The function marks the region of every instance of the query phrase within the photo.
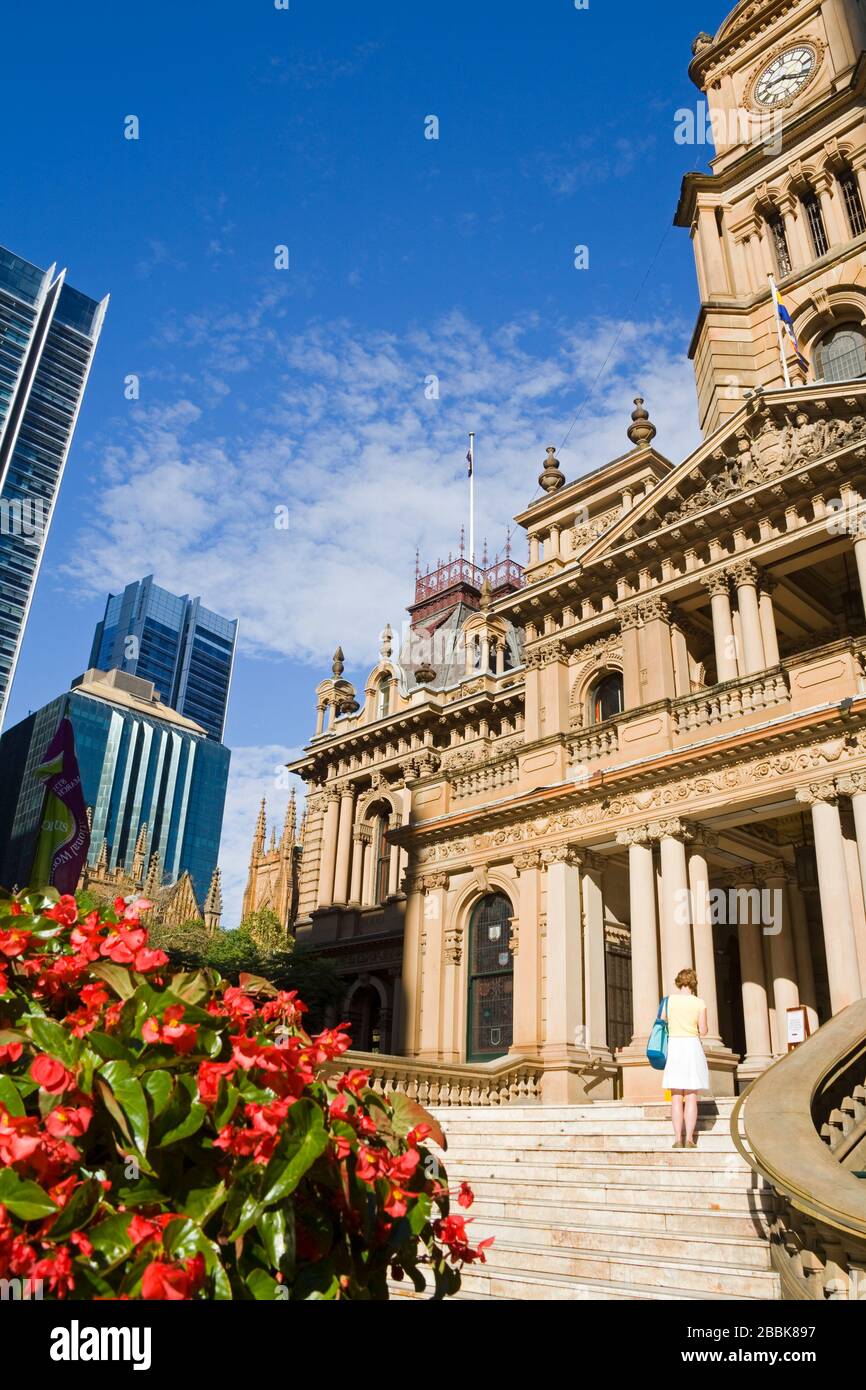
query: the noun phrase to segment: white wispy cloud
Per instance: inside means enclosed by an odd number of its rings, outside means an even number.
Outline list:
[[[456,311],[403,333],[362,332],[346,322],[314,324],[302,333],[285,332],[279,297],[242,315],[178,324],[174,346],[191,352],[201,369],[200,386],[187,374],[182,396],[134,408],[126,428],[103,448],[86,534],[70,567],[83,592],[96,595],[126,583],[130,574],[151,572],[170,590],[201,593],[209,606],[239,618],[246,653],[290,658],[321,666],[340,642],[352,664],[373,660],[383,622],[398,623],[411,594],[415,547],[428,564],[456,549],[467,509],[464,456],[468,429],[477,432],[478,539],[488,534],[492,552],[501,548],[510,518],[534,496],[546,445],[561,443],[586,393],[593,389],[560,457],[566,477],[574,477],[624,452],[632,398],[644,394],[659,430],[656,446],[676,460],[697,438],[693,375],[682,351],[684,326],[655,322],[550,327],[532,319],[486,332]],[[236,369],[219,397],[221,429],[214,426],[208,373],[225,370],[227,349]],[[435,376],[439,399],[427,399]],[[237,400],[230,434],[224,424]]]
[[[231,929],[239,924],[253,836],[262,798],[266,799],[267,835],[269,841],[272,827],[276,827],[278,840],[282,829],[290,793],[284,765],[289,759],[299,755],[300,750],[277,744],[233,748],[220,853],[224,902],[223,925]],[[297,779],[291,778],[291,782],[297,784]]]

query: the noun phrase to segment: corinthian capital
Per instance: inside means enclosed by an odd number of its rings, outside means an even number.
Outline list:
[[[634,845],[647,845],[651,843],[651,839],[648,827],[643,826],[620,829],[616,834],[616,840],[619,845],[627,847]]]
[[[752,561],[744,560],[731,565],[729,572],[732,580],[737,587],[746,586],[757,587],[760,575],[760,571]]]
[[[728,576],[725,572],[717,571],[709,575],[702,577],[700,582],[704,588],[708,591],[711,596],[722,594],[729,597],[730,593],[730,589]]]
[[[580,864],[580,856],[577,850],[567,844],[548,848],[541,851],[542,862],[548,867],[562,863],[573,866]]]
[[[648,828],[651,839],[658,840],[669,838],[674,838],[686,842],[691,842],[693,835],[693,831],[690,825],[678,818],[672,818],[653,822]]]
[[[756,883],[769,882],[776,880],[787,881],[789,874],[789,867],[783,859],[777,858],[754,865],[754,872]]]
[[[827,782],[810,784],[806,786],[798,788],[796,792],[796,799],[801,803],[812,806],[819,803],[827,803],[836,801],[839,793],[835,782],[831,780]]]
[[[641,605],[637,602],[630,602],[620,607],[617,611],[617,619],[620,626],[621,632],[635,628],[639,625],[641,613]]]
[[[660,597],[652,596],[641,601],[640,606],[641,619],[645,622],[659,620],[670,623],[671,619],[671,611],[667,602]]]
[[[538,868],[541,863],[541,855],[539,850],[519,852],[514,856],[513,863],[515,868],[519,874]]]
[[[866,793],[866,773],[860,772],[854,772],[837,778],[835,785],[840,795],[851,797]]]

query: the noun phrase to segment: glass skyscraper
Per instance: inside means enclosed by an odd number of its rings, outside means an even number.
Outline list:
[[[27,885],[42,819],[45,786],[35,775],[62,716],[67,715],[72,722],[85,802],[93,810],[89,864],[95,865],[105,844],[108,869],[130,869],[140,830],[146,825],[145,864],[157,852],[164,880],[172,884],[188,869],[200,904],[204,901],[217,863],[230,759],[229,749],[211,738],[196,724],[159,701],[151,683],[119,672],[88,671],[65,693],[6,731],[0,740],[0,885],[9,889]]]
[[[152,682],[165,703],[202,726],[218,742],[223,736],[237,634],[237,620],[229,620],[203,607],[200,599],[175,595],[155,584],[152,575],[129,584],[121,594],[109,595],[103,619],[96,627],[89,666],[103,670],[117,668]]]
[[[89,371],[108,301],[91,300],[65,283],[66,271],[43,270],[0,247],[0,728],[17,661],[44,547]]]

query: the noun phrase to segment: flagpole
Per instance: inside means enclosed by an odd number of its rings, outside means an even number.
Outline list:
[[[776,322],[779,350],[786,390],[791,388],[791,383],[785,350],[781,319],[779,312],[779,302],[777,289],[773,274],[768,274]]]
[[[474,534],[474,498],[475,466],[475,433],[470,431],[470,474],[469,478],[470,506],[469,549],[470,562],[474,567],[475,561]]]

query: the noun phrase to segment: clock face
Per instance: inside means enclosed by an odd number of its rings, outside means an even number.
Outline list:
[[[755,86],[754,97],[762,106],[770,108],[788,104],[803,90],[815,72],[817,64],[817,51],[812,45],[802,44],[790,48],[777,56],[762,72]]]

